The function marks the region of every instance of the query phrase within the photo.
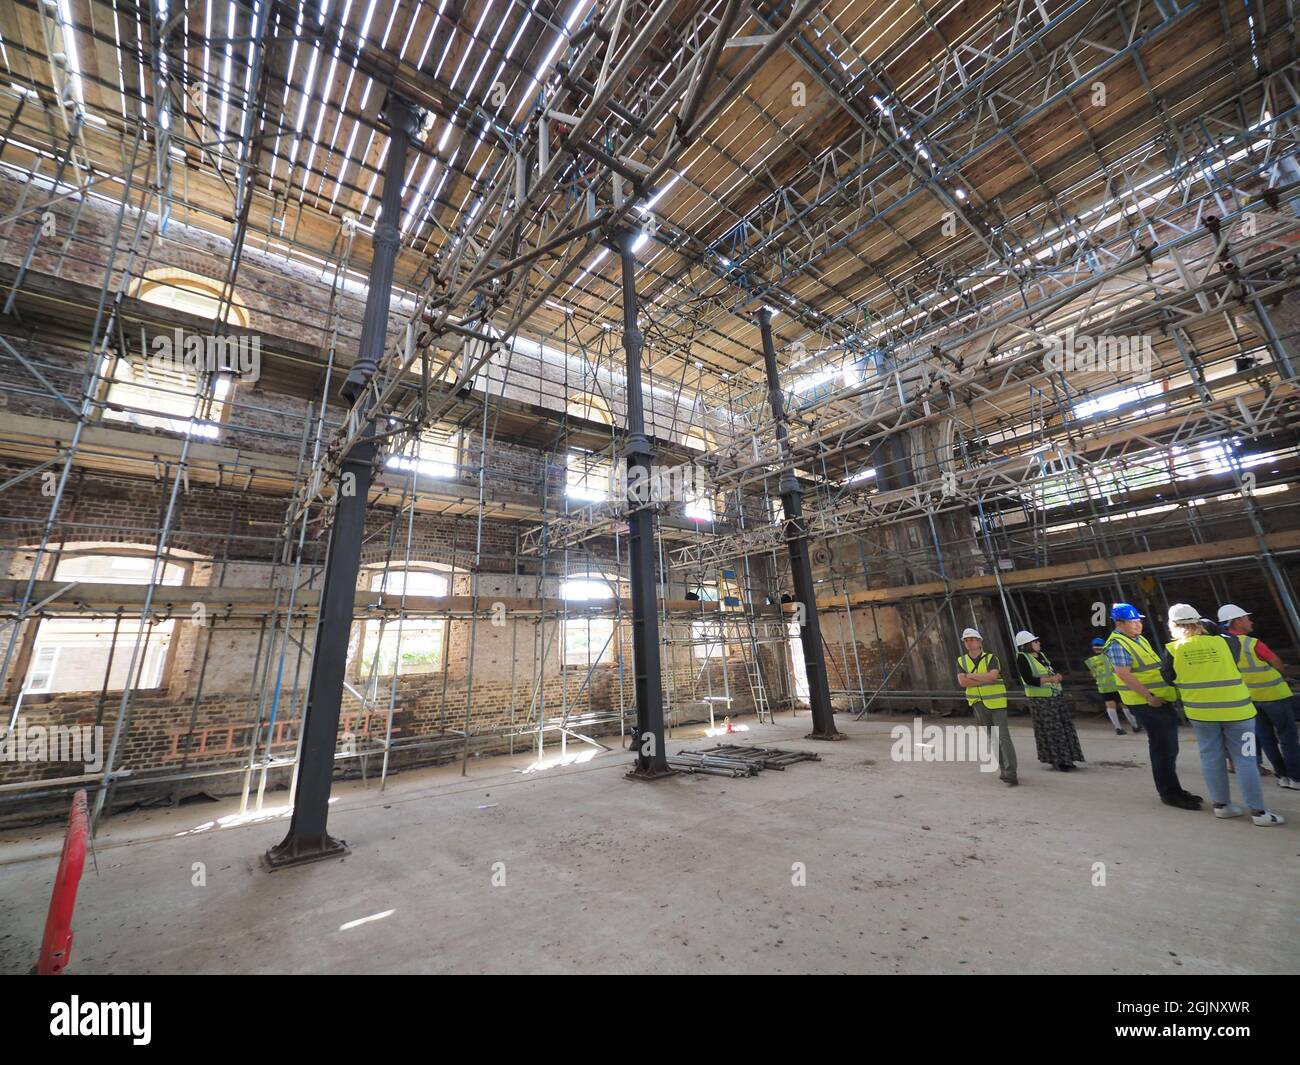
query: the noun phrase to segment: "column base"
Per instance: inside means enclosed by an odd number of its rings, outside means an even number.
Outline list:
[[[267,850],[261,857],[261,863],[266,870],[272,872],[298,865],[347,856],[350,852],[345,842],[323,833],[320,837],[303,839],[291,836],[286,837],[281,843]]]
[[[838,731],[826,732],[814,731],[803,737],[806,739],[829,741],[836,741],[848,739],[846,734]]]
[[[654,781],[678,775],[678,770],[667,766],[657,767],[644,768],[636,767],[625,774],[626,779],[644,781]]]

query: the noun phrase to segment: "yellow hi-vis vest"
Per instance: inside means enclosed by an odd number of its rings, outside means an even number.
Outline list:
[[[1103,652],[1085,659],[1085,664],[1094,678],[1097,690],[1101,694],[1115,694],[1118,687],[1113,665]]]
[[[1148,689],[1154,696],[1168,702],[1177,700],[1177,692],[1162,679],[1159,657],[1144,636],[1132,638],[1114,629],[1108,638],[1106,648],[1116,642],[1128,652],[1132,660],[1130,666],[1134,678]],[[1135,690],[1131,688],[1116,674],[1118,689],[1122,702],[1127,706],[1148,706],[1146,699]]]
[[[1276,668],[1259,658],[1256,649],[1258,639],[1251,636],[1236,637],[1240,645],[1240,652],[1237,663],[1243,679],[1250,692],[1253,703],[1278,701],[1288,699],[1292,694],[1291,688]]]
[[[1052,684],[1025,685],[1024,690],[1027,697],[1034,698],[1048,698],[1061,694],[1062,688],[1059,683],[1050,683]],[[1055,672],[1051,667],[1050,661],[1047,662],[1046,666],[1033,655],[1023,651],[1017,653],[1028,662],[1031,671],[1035,677],[1040,679]]]
[[[1000,679],[988,684],[964,689],[968,704],[982,702],[987,709],[1003,709],[1007,707],[1006,690],[1005,684]],[[981,655],[978,661],[973,661],[967,653],[962,655],[956,660],[961,673],[981,673],[997,667],[993,665],[994,656],[986,652]]]
[[[1197,635],[1166,645],[1173,659],[1176,688],[1188,719],[1204,721],[1236,721],[1254,718],[1255,710],[1251,696],[1226,641],[1221,636]]]

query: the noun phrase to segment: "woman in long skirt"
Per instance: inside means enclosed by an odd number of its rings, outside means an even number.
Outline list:
[[[1054,670],[1050,661],[1041,649],[1041,643],[1035,635],[1023,630],[1016,636],[1018,672],[1028,698],[1038,760],[1062,771],[1073,770],[1075,763],[1085,761],[1070,711],[1063,697],[1062,676]]]

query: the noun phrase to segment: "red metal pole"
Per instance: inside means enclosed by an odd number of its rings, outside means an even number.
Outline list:
[[[61,856],[51,897],[44,934],[36,970],[38,975],[59,975],[68,964],[73,936],[72,920],[79,883],[84,867],[89,829],[87,793],[83,788],[74,794]]]

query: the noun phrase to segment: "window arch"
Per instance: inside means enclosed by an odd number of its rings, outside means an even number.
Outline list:
[[[691,622],[692,653],[695,659],[726,658],[725,635],[721,621],[709,619],[702,619]]]
[[[566,404],[567,413],[575,417],[606,425],[613,425],[612,413],[606,401],[601,397],[592,393],[583,392],[570,396]]]
[[[589,667],[613,659],[615,647],[614,620],[609,617],[580,616],[564,618],[561,651],[561,665]],[[562,598],[571,603],[599,603],[616,598],[619,578],[595,572],[572,575],[561,582],[560,591]]]
[[[137,690],[165,688],[176,622],[173,618],[145,626],[142,637],[139,617],[84,614],[40,618],[31,629],[26,647],[27,660],[22,670],[24,693],[43,694],[109,690],[121,691],[129,685]],[[59,554],[41,561],[46,578],[61,583],[147,585],[153,577],[155,547],[147,544],[95,545],[66,546]],[[158,585],[184,585],[190,581],[190,562],[170,555],[162,563]]]
[[[357,667],[360,679],[398,675],[439,672],[446,666],[447,623],[444,617],[413,616],[408,609],[399,622],[396,616],[389,617],[385,623],[373,619],[362,624]],[[450,574],[435,568],[413,565],[395,568],[381,565],[367,568],[363,575],[365,590],[383,594],[388,606],[400,603],[403,597],[438,598],[450,595]]]
[[[596,503],[608,500],[615,481],[615,463],[611,458],[579,448],[570,448],[566,455],[566,497],[579,503]]]
[[[571,576],[561,582],[560,591],[561,597],[570,602],[589,602],[615,598],[618,578],[594,572]]]
[[[106,352],[99,373],[107,384],[102,394],[104,419],[131,423],[146,428],[157,428],[209,440],[218,438],[235,382],[231,373],[219,372],[205,389],[200,376],[165,360],[148,357],[147,351]],[[216,321],[221,305],[223,283],[179,268],[162,268],[149,271],[135,284],[134,294],[142,301]],[[247,330],[250,318],[243,302],[231,292],[227,324]]]
[[[167,267],[147,271],[136,284],[134,295],[143,302],[170,308],[197,316],[216,320],[220,309],[223,286],[222,282],[183,269]],[[232,291],[227,324],[245,329],[249,328],[250,322],[247,308],[237,294]]]
[[[714,492],[703,486],[692,485],[687,488],[687,496],[683,510],[684,516],[691,520],[705,522],[715,522],[725,510],[725,498],[722,492]]]
[[[461,434],[438,426],[426,426],[416,435],[394,447],[385,460],[385,469],[411,472],[441,479],[455,479],[459,474]],[[390,426],[397,427],[395,419],[389,419]]]

